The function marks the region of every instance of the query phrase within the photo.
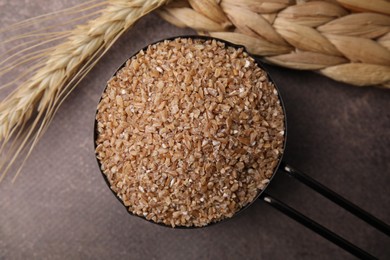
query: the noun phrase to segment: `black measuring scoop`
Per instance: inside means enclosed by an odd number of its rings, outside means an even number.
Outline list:
[[[255,199],[237,212],[232,216],[234,217],[252,205],[257,199],[261,200],[300,223],[325,238],[359,258],[366,259],[376,259],[375,257],[323,226],[284,203],[270,194],[268,194],[267,188],[269,184],[273,179],[276,174],[285,174],[306,185],[307,186],[364,221],[374,227],[388,236],[390,236],[390,226],[346,199],[330,189],[313,179],[309,176],[291,166],[280,157],[278,164],[269,182],[265,188],[259,191]],[[256,56],[251,56],[260,68],[267,72],[269,81],[273,83],[278,93],[279,99],[285,115],[284,120],[284,126],[285,124],[283,151],[285,150],[287,135],[287,116],[280,92],[275,83],[270,77],[267,71],[262,65],[261,61]],[[214,39],[234,48],[243,48],[245,51],[245,47],[234,44],[227,41],[206,36],[179,36],[160,40],[150,45],[167,40],[173,40],[177,38],[186,38],[208,40]],[[95,148],[96,150],[97,130],[97,122],[95,118],[94,137]],[[129,214],[146,219],[141,216],[135,215],[128,210],[121,199],[117,197],[114,191],[112,191],[115,196],[126,208]],[[101,172],[109,188],[110,184],[105,174]],[[227,219],[217,222],[213,222],[206,226],[222,223]],[[146,220],[150,222],[168,227],[171,227],[161,223],[157,223],[151,220]],[[189,229],[198,227],[187,227],[179,226],[178,228]],[[125,66],[126,61],[115,73]],[[145,52],[149,45],[141,49]],[[102,165],[97,158],[100,169]]]

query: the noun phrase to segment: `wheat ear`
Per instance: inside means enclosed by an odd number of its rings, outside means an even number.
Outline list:
[[[159,11],[160,15],[169,22],[181,27],[190,27],[203,34],[207,34],[246,46],[249,51],[256,55],[262,56],[264,61],[274,64],[295,69],[316,71],[335,80],[359,86],[379,85],[388,88],[390,83],[390,2],[385,0],[327,0],[321,1],[299,0],[178,0]]]
[[[43,67],[36,71],[32,78],[24,82],[0,103],[0,135],[2,154],[6,158],[0,166],[3,179],[11,165],[24,148],[28,147],[27,156],[36,142],[46,129],[59,105],[67,95],[70,90],[74,88],[99,59],[112,44],[140,18],[169,1],[166,0],[110,0],[100,16],[84,25],[80,25],[70,32],[70,36],[65,41],[57,46],[47,54]],[[4,155],[5,148],[13,135],[17,135],[20,142],[12,144],[8,151],[13,151],[8,156]],[[26,124],[32,115],[36,115],[32,120],[32,124]]]

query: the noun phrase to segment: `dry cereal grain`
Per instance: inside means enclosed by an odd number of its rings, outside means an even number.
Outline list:
[[[96,155],[113,191],[117,194],[132,213],[153,221],[171,226],[203,226],[232,216],[255,198],[259,191],[265,187],[273,173],[283,151],[284,135],[284,115],[275,87],[268,79],[266,74],[242,48],[234,48],[216,40],[178,38],[157,43],[138,53],[127,61],[126,65],[109,81],[99,104],[96,117],[97,125]]]

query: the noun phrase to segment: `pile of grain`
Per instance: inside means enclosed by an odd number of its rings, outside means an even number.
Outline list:
[[[242,50],[227,46],[223,43],[215,40],[189,39],[177,39],[150,45],[146,51],[141,51],[129,60],[123,68],[110,80],[98,106],[96,152],[101,168],[114,190],[131,212],[150,220],[172,226],[202,226],[230,217],[254,199],[260,190],[265,187],[273,173],[283,150],[284,132],[284,116],[275,87],[268,80],[266,73],[256,65],[255,61]]]

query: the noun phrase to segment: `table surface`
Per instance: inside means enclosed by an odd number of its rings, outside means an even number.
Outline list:
[[[176,28],[153,14],[144,18],[118,41],[63,104],[47,132],[37,146],[15,183],[11,183],[12,176],[8,176],[0,185],[0,259],[116,259],[120,258],[145,259],[354,259],[351,255],[260,201],[256,203],[242,214],[230,221],[207,228],[188,230],[179,230],[162,227],[129,215],[112,194],[101,176],[94,156],[93,127],[95,109],[106,82],[118,66],[135,51],[150,43],[162,38],[195,33],[190,30]],[[390,224],[390,130],[390,91],[376,88],[359,88],[333,81],[313,72],[296,71],[267,65],[270,74],[279,87],[284,100],[288,119],[288,136],[285,160],[386,222]],[[276,176],[269,188],[269,193],[291,205],[352,242],[380,258],[390,258],[390,239],[386,236],[299,183],[285,176]],[[0,25],[4,25],[74,4],[78,0],[66,1],[16,1],[0,0]],[[6,81],[0,77],[0,85]]]

